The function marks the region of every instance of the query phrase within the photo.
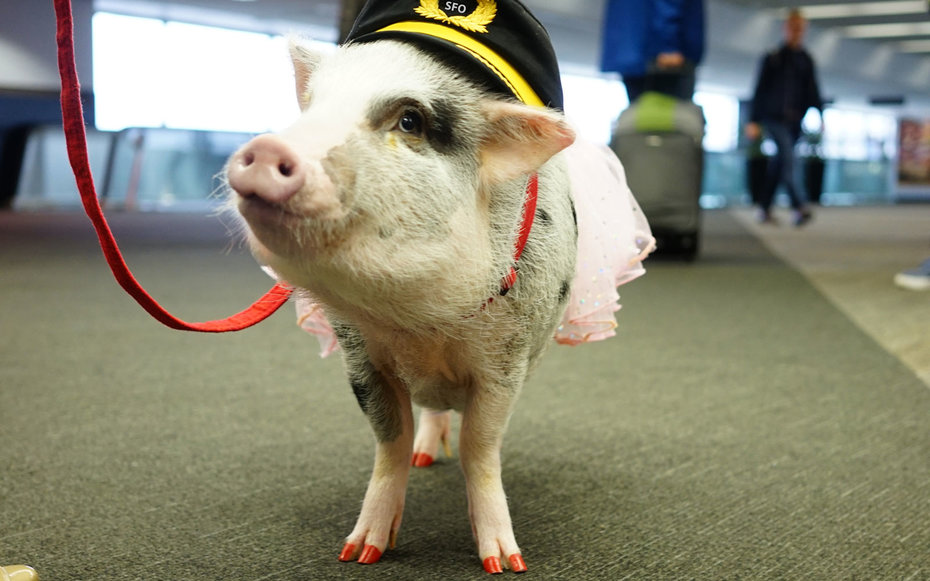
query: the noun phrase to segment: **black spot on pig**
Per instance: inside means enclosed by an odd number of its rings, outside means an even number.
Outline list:
[[[576,240],[578,236],[578,223],[576,210],[574,201],[569,195],[569,201],[574,227],[575,235]]]
[[[565,303],[568,299],[571,288],[571,284],[570,281],[564,281],[560,288],[558,301],[560,305],[561,304]]]
[[[456,140],[456,133],[455,129],[459,122],[460,115],[454,103],[444,100],[436,100],[432,105],[432,114],[427,120],[427,138],[436,150],[441,153],[450,153],[455,150]]]
[[[350,378],[350,384],[359,406],[363,412],[367,415],[369,414],[371,399],[371,388],[369,383],[364,379],[358,377]]]
[[[547,226],[551,224],[551,217],[548,212],[541,208],[537,208],[536,215],[535,217],[536,221],[542,225]]]
[[[381,442],[395,441],[402,431],[402,421],[400,415],[400,404],[395,393],[383,376],[367,359],[360,363],[352,354],[347,354],[347,363],[350,386],[362,411],[369,419],[377,440]]]
[[[341,347],[345,353],[345,363],[350,386],[362,411],[369,419],[377,439],[382,442],[393,441],[402,433],[402,420],[400,416],[400,405],[396,394],[383,375],[374,366],[369,359],[364,338],[355,327],[331,320],[332,327]]]
[[[364,340],[361,335],[354,327],[331,320],[331,324],[335,335],[340,345],[346,353],[355,351],[364,348]]]

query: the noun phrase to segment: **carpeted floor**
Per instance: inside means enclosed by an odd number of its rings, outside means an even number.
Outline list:
[[[860,207],[821,207],[816,210],[814,221],[802,230],[787,226],[787,211],[775,212],[785,218],[783,228],[757,224],[752,209],[735,209],[730,212],[772,251],[802,273],[825,296],[887,350],[899,358],[930,386],[930,294],[904,290],[890,283],[898,271],[916,267],[930,256],[930,203]]]
[[[554,347],[525,390],[506,439],[503,470],[519,541],[534,579],[667,579],[930,580],[930,389],[793,269],[777,258],[727,212],[707,212],[703,258],[691,265],[652,260],[647,276],[622,289],[619,337],[580,348]],[[295,328],[290,308],[248,332],[217,336],[172,332],[150,319],[113,283],[82,214],[0,214],[0,564],[27,563],[38,570],[43,580],[484,579],[471,537],[460,470],[454,458],[412,473],[399,545],[374,566],[338,563],[336,556],[357,515],[370,468],[373,441],[343,377],[338,358],[318,360],[316,342]],[[271,285],[216,219],[185,215],[117,214],[111,220],[138,277],[154,296],[181,317],[199,320],[221,317],[243,307]]]

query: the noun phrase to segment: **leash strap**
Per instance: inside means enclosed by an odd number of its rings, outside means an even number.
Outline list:
[[[149,295],[134,277],[124,260],[100,207],[89,165],[79,82],[76,70],[73,39],[73,19],[70,0],[54,0],[57,23],[58,64],[62,85],[61,100],[63,124],[69,158],[84,208],[96,231],[102,251],[113,274],[120,286],[131,296],[153,317],[171,329],[215,333],[243,330],[267,318],[285,303],[292,293],[292,289],[279,283],[248,308],[225,319],[203,322],[189,323],[174,317]]]

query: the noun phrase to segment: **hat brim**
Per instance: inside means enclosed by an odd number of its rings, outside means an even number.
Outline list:
[[[420,45],[428,52],[445,56],[469,78],[476,80],[490,91],[514,97],[523,103],[539,106],[546,105],[526,80],[502,57],[486,45],[478,42],[463,34],[444,26],[418,22],[403,22],[394,24],[372,33],[353,38],[351,42],[368,42],[384,39],[393,39]]]

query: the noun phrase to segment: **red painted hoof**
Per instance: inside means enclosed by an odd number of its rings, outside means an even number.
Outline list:
[[[355,544],[347,543],[343,548],[339,556],[339,561],[346,562],[351,561],[353,557],[355,550]]]
[[[423,453],[416,453],[413,455],[412,466],[422,468],[428,467],[432,465],[434,461],[433,457],[427,454]]]
[[[503,573],[503,571],[499,557],[491,556],[493,557],[489,557],[483,561],[483,565],[486,572],[490,574],[499,574]]]
[[[365,545],[362,553],[358,560],[358,563],[363,564],[373,564],[379,561],[382,555],[382,552],[374,546],[370,545]]]
[[[527,571],[527,567],[523,559],[521,554],[517,553],[510,556],[509,560],[512,570],[516,573],[522,573]]]

